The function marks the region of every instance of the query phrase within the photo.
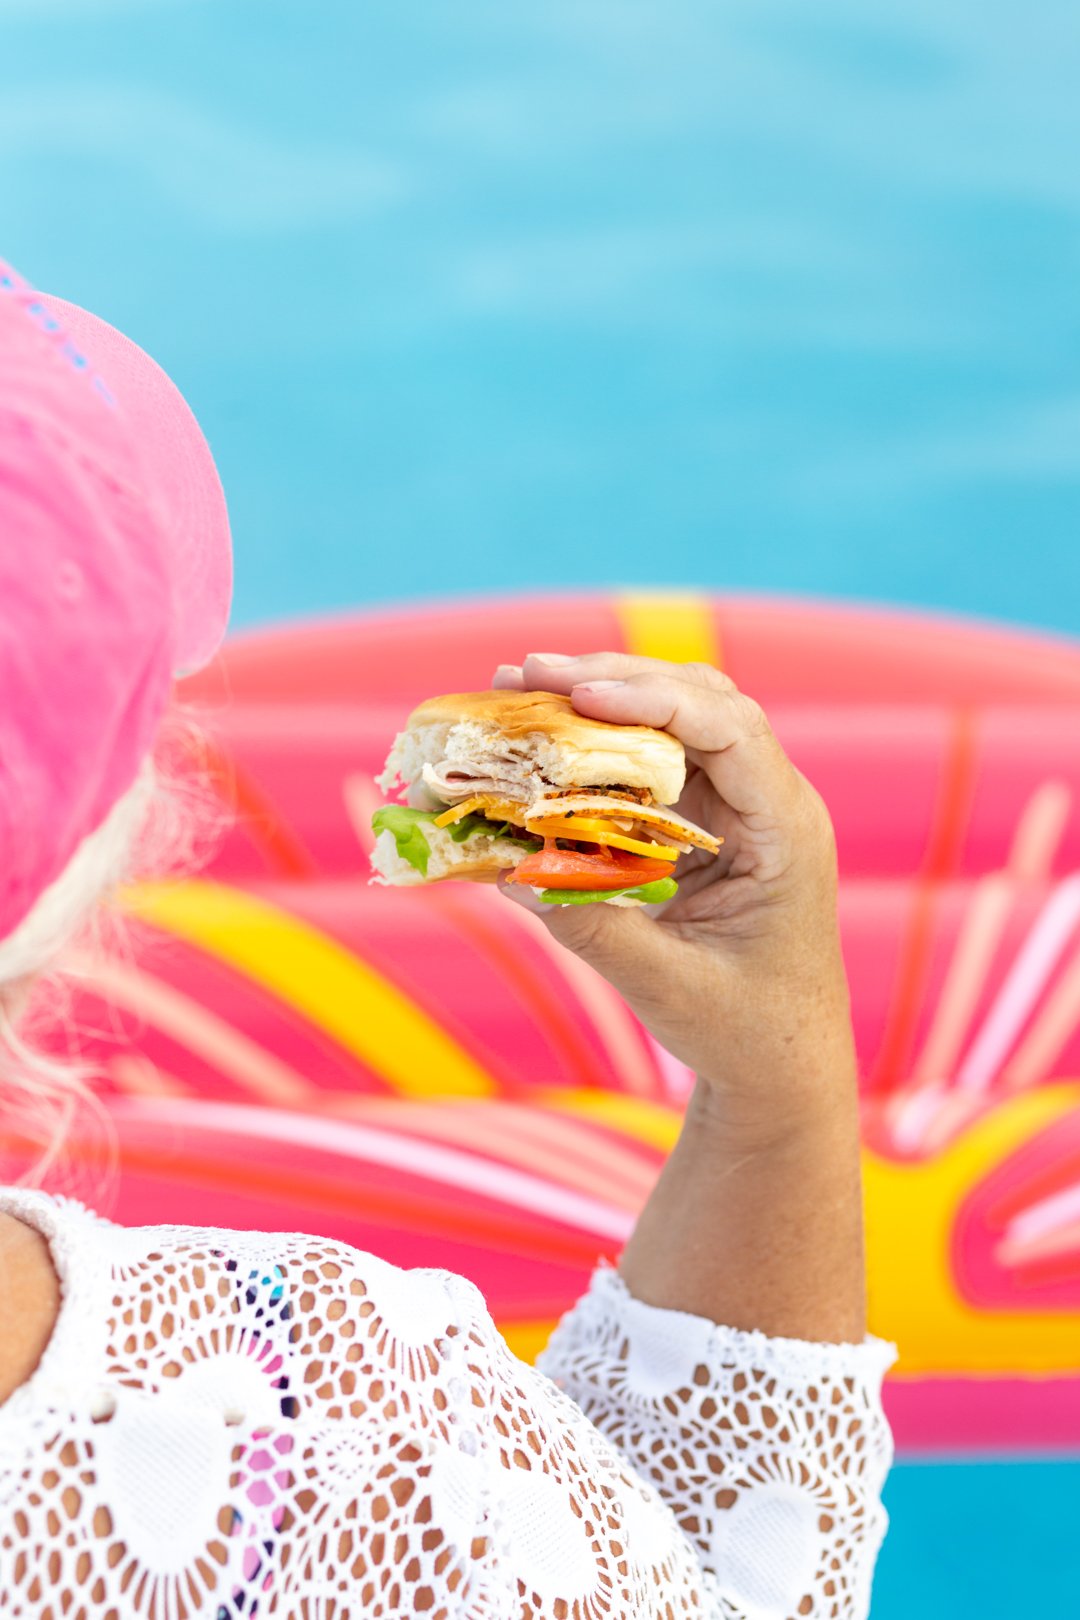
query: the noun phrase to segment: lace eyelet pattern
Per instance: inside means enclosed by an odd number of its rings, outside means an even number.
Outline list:
[[[603,1266],[594,1276],[590,1291],[562,1321],[540,1361],[641,1478],[655,1488],[696,1550],[711,1587],[716,1613],[734,1620],[785,1620],[789,1616],[844,1620],[868,1614],[873,1566],[888,1523],[879,1495],[894,1452],[880,1398],[881,1380],[895,1357],[895,1347],[871,1336],[861,1345],[812,1343],[741,1331],[678,1312],[656,1310],[633,1298],[616,1272]]]
[[[512,1357],[473,1284],[443,1271],[407,1271],[328,1239],[191,1227],[119,1228],[67,1200],[6,1189],[0,1202],[47,1236],[64,1295],[57,1327],[36,1372],[0,1409],[0,1613],[8,1620],[386,1620],[413,1613],[434,1620],[778,1620],[807,1614],[839,1620],[866,1614],[873,1557],[885,1523],[878,1495],[890,1452],[877,1394],[890,1347],[809,1345],[745,1334],[640,1304],[607,1268],[561,1325],[537,1370]]]

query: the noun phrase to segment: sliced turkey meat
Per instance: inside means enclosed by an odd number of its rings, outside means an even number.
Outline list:
[[[629,806],[625,798],[603,796],[592,792],[576,797],[561,790],[558,794],[542,793],[529,804],[526,816],[526,825],[535,820],[569,816],[568,827],[572,827],[574,816],[590,816],[622,821],[627,819],[630,811],[635,826],[655,828],[658,833],[668,835],[672,843],[701,848],[715,854],[722,842],[670,808],[654,804]]]
[[[515,762],[505,761],[506,775],[501,769],[498,775],[490,774],[491,761],[486,762],[490,770],[486,771],[478,762],[475,774],[471,774],[464,763],[443,761],[436,765],[425,763],[422,769],[422,781],[444,804],[451,805],[478,794],[485,794],[511,800],[524,805],[532,798],[530,778],[536,774],[518,767]]]

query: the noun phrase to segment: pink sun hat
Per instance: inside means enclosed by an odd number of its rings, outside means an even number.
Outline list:
[[[112,327],[78,307],[37,292],[0,260],[0,942],[11,933],[135,779],[168,705],[174,676],[199,668],[213,656],[225,632],[232,586],[230,531],[223,492],[207,442],[177,388],[149,356]]]

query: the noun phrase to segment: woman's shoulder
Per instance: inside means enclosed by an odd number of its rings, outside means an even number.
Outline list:
[[[316,1350],[326,1375],[320,1388],[349,1387],[348,1365],[362,1351],[365,1362],[407,1369],[421,1379],[455,1339],[470,1339],[474,1346],[498,1338],[478,1288],[457,1274],[431,1269],[406,1271],[343,1241],[307,1233],[248,1231],[189,1224],[122,1226],[69,1198],[2,1188],[0,1207],[14,1249],[28,1255],[27,1275],[10,1279],[15,1309],[33,1291],[40,1300],[37,1331],[0,1378],[3,1395],[18,1388],[51,1399],[57,1391],[108,1384],[153,1395],[179,1376],[188,1392],[208,1392],[210,1382],[238,1385],[224,1403],[250,1409],[254,1398],[263,1416],[298,1416],[316,1394],[306,1363]]]
[[[6,1401],[13,1392],[29,1378],[38,1365],[54,1330],[60,1307],[60,1287],[47,1241],[40,1232],[8,1212],[0,1212],[0,1320],[6,1325],[0,1339],[0,1402]]]

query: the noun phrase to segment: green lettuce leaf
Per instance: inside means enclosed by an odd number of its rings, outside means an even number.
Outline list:
[[[668,900],[677,893],[678,885],[674,878],[663,877],[644,884],[619,890],[593,891],[547,889],[539,892],[539,899],[543,902],[553,904],[587,904],[605,901],[616,895],[626,895],[650,904]]]
[[[388,805],[377,810],[371,820],[375,835],[388,830],[394,838],[398,855],[426,877],[431,851],[424,827],[433,823],[440,811],[424,811],[404,806]],[[477,834],[495,837],[512,837],[511,823],[493,823],[481,814],[470,814],[444,828],[453,841],[460,843]],[[542,848],[540,842],[519,840],[532,853]]]
[[[427,812],[400,805],[386,805],[376,811],[372,819],[372,827],[376,835],[388,830],[394,838],[398,855],[426,877],[430,856],[430,847],[422,827],[434,821],[436,812]]]
[[[462,843],[475,832],[486,831],[494,835],[498,830],[481,815],[469,814],[458,821],[450,824],[444,829],[453,842]]]
[[[514,827],[508,822],[497,823],[478,813],[471,813],[457,822],[448,825],[445,829],[453,841],[462,842],[476,833],[492,837],[514,837]],[[542,842],[518,838],[514,840],[533,853],[543,847]]]

